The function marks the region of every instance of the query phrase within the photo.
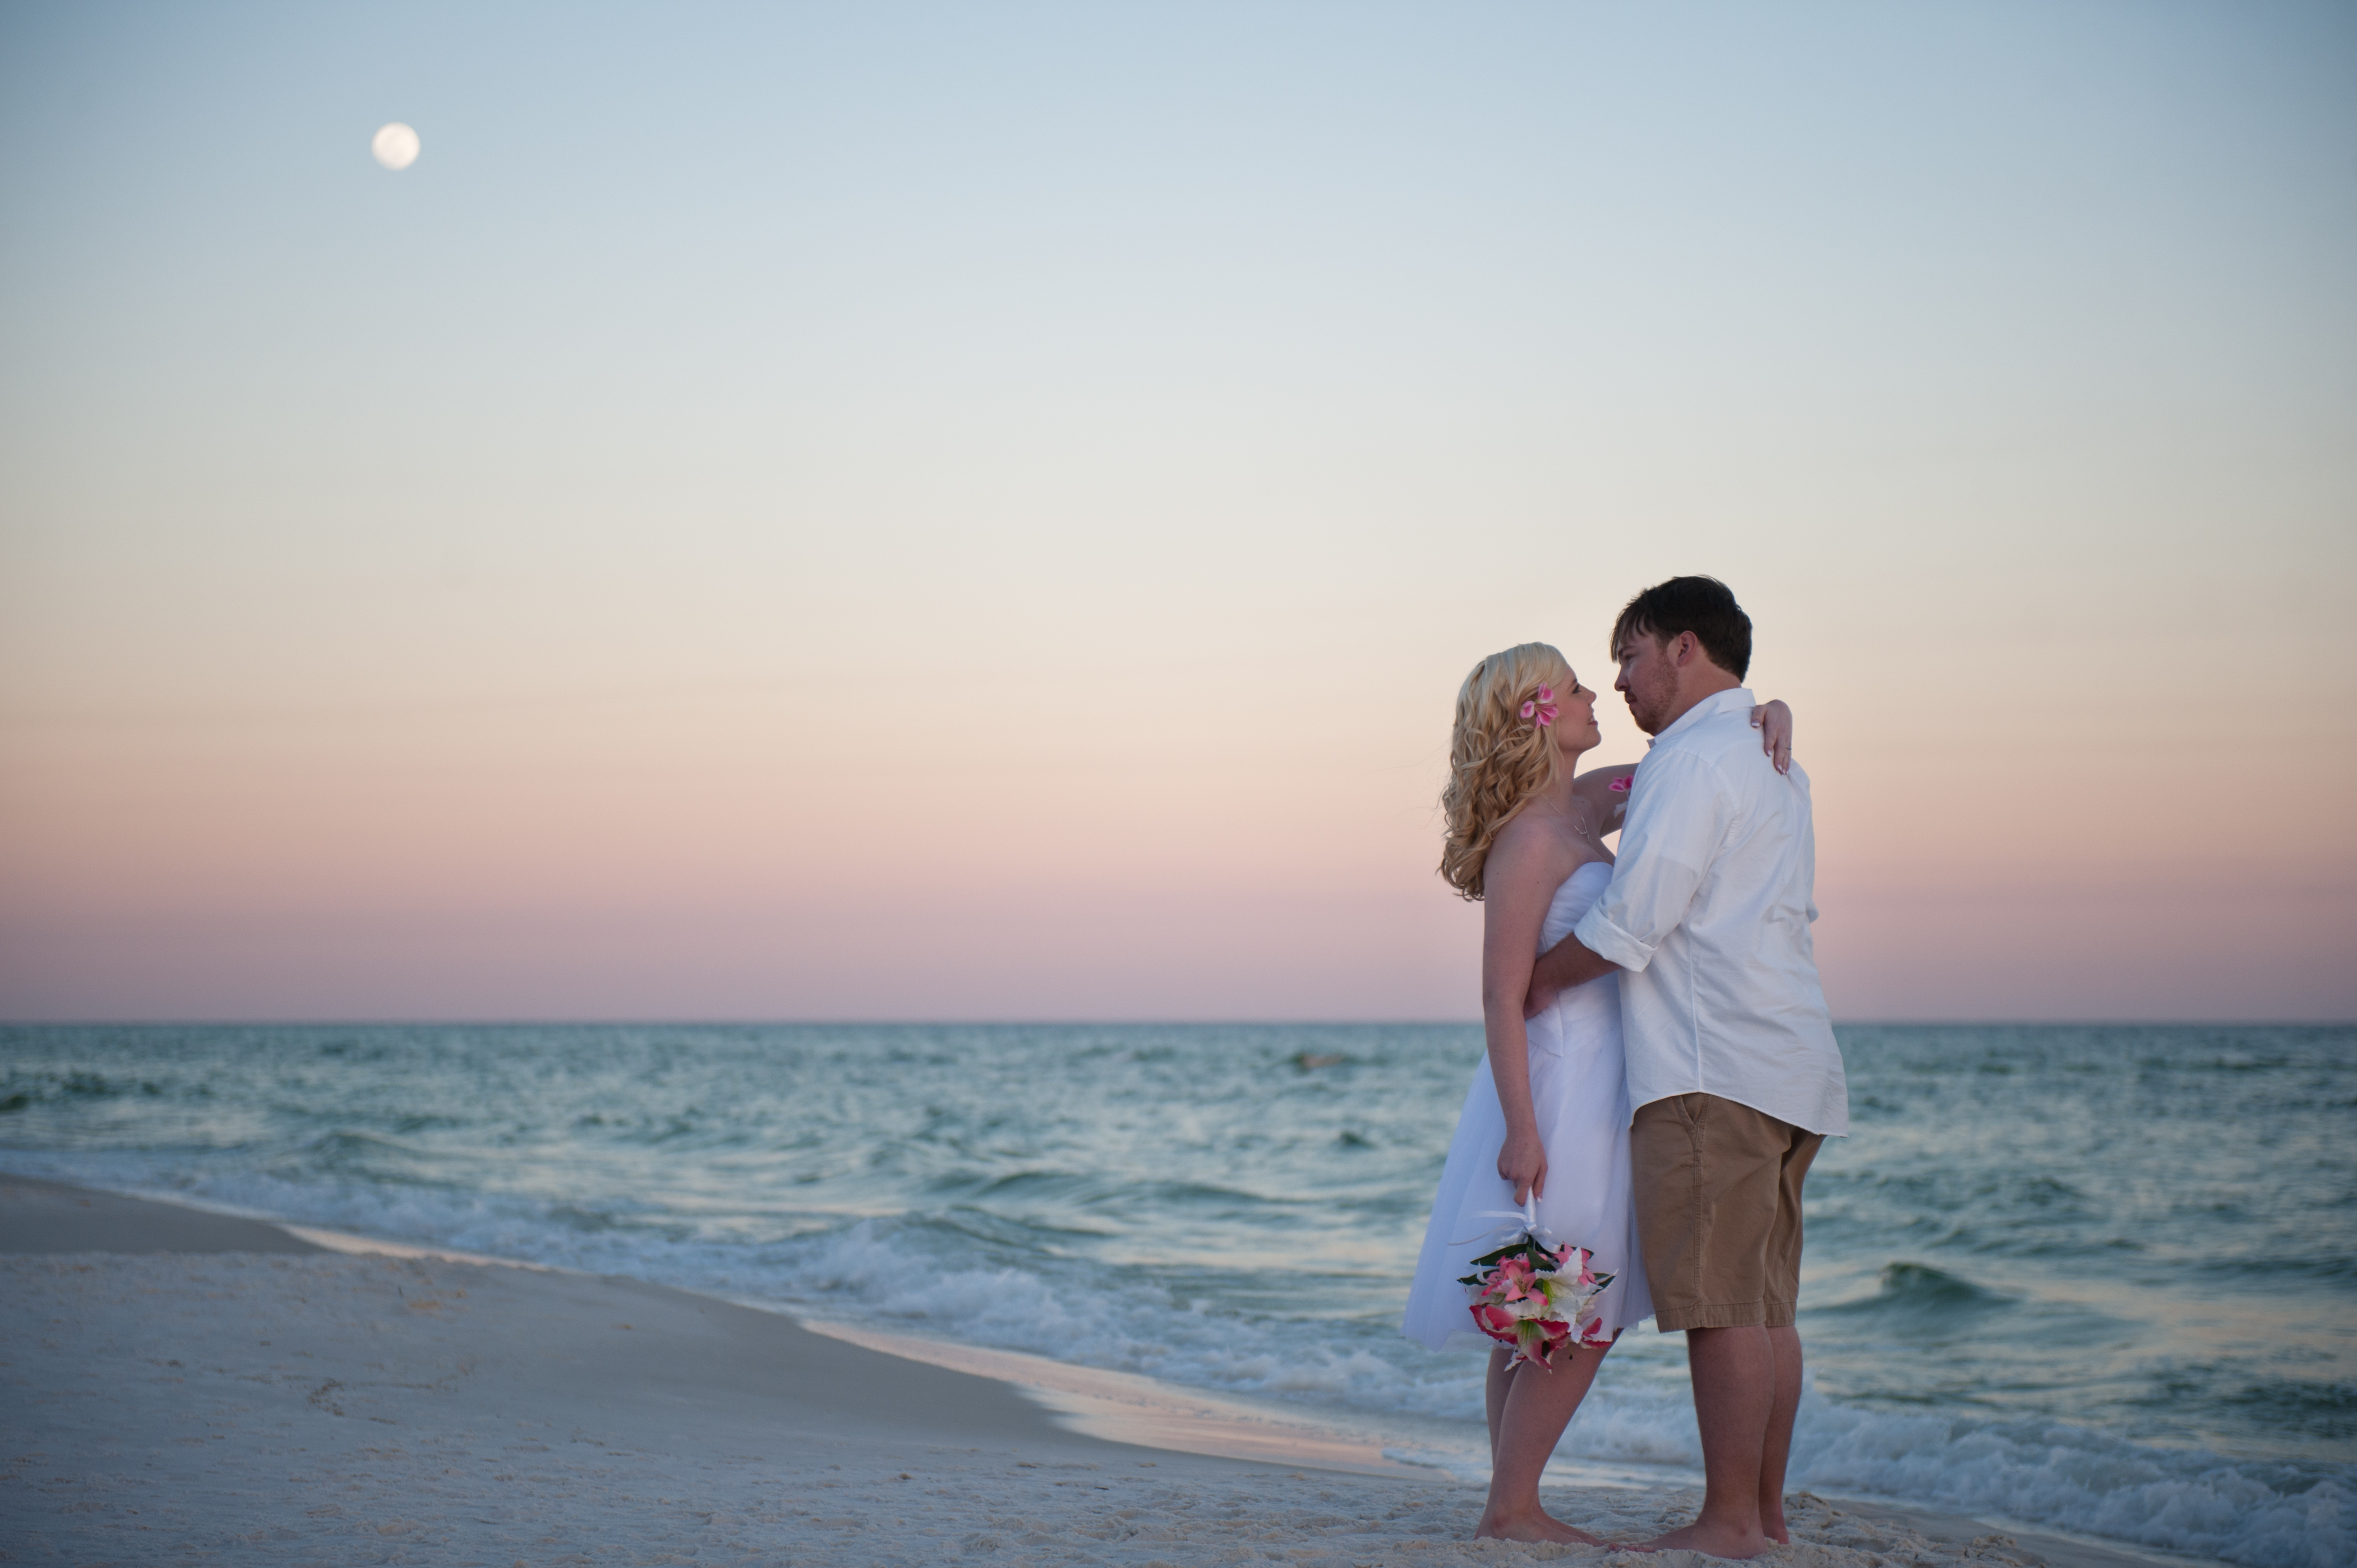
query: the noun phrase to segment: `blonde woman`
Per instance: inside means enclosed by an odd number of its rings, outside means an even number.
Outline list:
[[[1443,805],[1448,825],[1440,873],[1464,897],[1485,903],[1482,989],[1487,1055],[1476,1072],[1447,1160],[1403,1323],[1404,1334],[1437,1350],[1454,1341],[1480,1344],[1459,1279],[1472,1271],[1471,1259],[1503,1243],[1534,1215],[1543,1240],[1590,1249],[1596,1273],[1613,1274],[1581,1336],[1545,1364],[1512,1364],[1506,1348],[1491,1347],[1486,1398],[1493,1471],[1478,1537],[1602,1543],[1544,1513],[1538,1496],[1539,1476],[1620,1331],[1652,1313],[1636,1238],[1617,972],[1570,990],[1526,1022],[1523,1008],[1536,955],[1563,938],[1609,882],[1612,856],[1601,841],[1620,828],[1633,765],[1575,771],[1578,759],[1598,743],[1595,700],[1555,647],[1531,642],[1482,660],[1458,693]],[[1752,714],[1780,768],[1789,759],[1791,714],[1773,702]]]

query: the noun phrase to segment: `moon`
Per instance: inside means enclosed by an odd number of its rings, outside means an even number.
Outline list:
[[[385,124],[375,133],[371,142],[371,151],[377,161],[387,169],[398,171],[409,167],[419,155],[421,145],[417,133],[405,124],[396,122]]]

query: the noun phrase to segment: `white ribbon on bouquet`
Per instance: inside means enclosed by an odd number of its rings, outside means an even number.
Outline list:
[[[1565,1248],[1550,1230],[1542,1226],[1537,1219],[1534,1197],[1526,1199],[1520,1210],[1490,1209],[1476,1211],[1474,1218],[1519,1221],[1519,1226],[1501,1225],[1491,1228],[1485,1238],[1496,1245],[1501,1246],[1510,1242],[1517,1231],[1537,1240],[1550,1251],[1561,1252]],[[1452,1240],[1451,1245],[1464,1245],[1484,1238]]]

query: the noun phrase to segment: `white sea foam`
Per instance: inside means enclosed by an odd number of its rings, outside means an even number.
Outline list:
[[[1791,1482],[1796,1487],[1872,1493],[2266,1568],[2336,1568],[2357,1558],[2357,1492],[2326,1467],[2229,1460],[2202,1451],[2156,1449],[2057,1421],[2000,1422],[1866,1409],[1831,1402],[1810,1388],[1797,1424]],[[954,1272],[917,1285],[903,1283],[901,1250],[865,1223],[830,1239],[802,1282],[822,1305],[852,1306],[952,1335],[1202,1386],[1320,1399],[1368,1410],[1480,1418],[1479,1357],[1465,1357],[1454,1374],[1421,1376],[1365,1348],[1337,1349],[1313,1330],[1297,1335],[1222,1316],[1174,1310],[1170,1301],[1073,1294],[1018,1267]],[[1697,1468],[1700,1439],[1686,1391],[1641,1382],[1617,1387],[1608,1368],[1559,1451],[1571,1459]],[[1472,1439],[1458,1450],[1402,1449],[1400,1455],[1470,1477],[1486,1473],[1486,1456]]]
[[[1313,1404],[1455,1474],[1485,1470],[1479,1354],[1435,1355],[1397,1337],[1396,1300],[1479,1033],[1455,1028],[1109,1028],[15,1030],[0,1069],[0,1165],[117,1187],[183,1194],[311,1225],[704,1289],[808,1316],[887,1325],[1250,1396]],[[2343,1416],[2352,1362],[2337,1337],[2357,1237],[2346,1206],[2349,1031],[1938,1030],[1846,1032],[1860,1122],[1813,1173],[1808,1332],[1829,1390],[1804,1401],[1792,1479],[1805,1486],[1996,1515],[2269,1568],[2357,1562]],[[1623,1340],[1557,1456],[1565,1468],[1685,1477],[1699,1456],[1678,1338],[1639,1331]],[[2247,1331],[2222,1338],[2185,1328],[2222,1282]],[[1312,1073],[1291,1064],[1305,1046],[1350,1065]],[[2200,1434],[2240,1454],[2294,1454],[2285,1462],[2199,1452]],[[910,1212],[864,1222],[829,1204]]]
[[[2278,1568],[2335,1568],[2357,1559],[2357,1490],[2323,1466],[2231,1461],[2199,1450],[2155,1449],[2059,1422],[1975,1422],[1857,1409],[1813,1398],[1805,1402],[1795,1444],[1793,1479],[1800,1485],[1875,1492],[2066,1528],[2195,1555]]]
[[[827,1233],[758,1247],[700,1240],[675,1229],[614,1224],[614,1215],[561,1217],[554,1205],[424,1188],[330,1187],[251,1174],[205,1182],[199,1197],[302,1222],[705,1289],[744,1293],[836,1320],[918,1326],[942,1336],[1203,1387],[1466,1423],[1464,1442],[1436,1446],[1428,1434],[1398,1455],[1473,1479],[1483,1474],[1479,1355],[1435,1356],[1404,1341],[1331,1335],[1316,1323],[1254,1318],[1179,1299],[1162,1284],[1129,1278],[1119,1291],[1082,1288],[1021,1266],[944,1258],[912,1271],[911,1251],[926,1240],[899,1220],[861,1220]],[[2273,1464],[2141,1445],[2057,1421],[2000,1422],[1862,1408],[1829,1401],[1812,1390],[1803,1402],[1791,1476],[1794,1487],[1865,1493],[2068,1530],[2263,1568],[2335,1568],[2357,1559],[2357,1494],[2333,1466]],[[1559,1450],[1564,1460],[1614,1466],[1699,1466],[1699,1440],[1684,1381],[1659,1378],[1673,1342],[1641,1333],[1601,1379]],[[117,1157],[8,1163],[113,1186],[163,1187],[166,1168],[156,1162]]]
[[[2267,1568],[2336,1568],[2357,1557],[2357,1498],[2345,1482],[2306,1467],[2229,1460],[2207,1453],[2149,1448],[2061,1422],[1985,1422],[1837,1405],[1811,1389],[1797,1423],[1791,1482],[1797,1487],[1874,1493]],[[863,1290],[863,1282],[888,1277],[898,1253],[865,1226],[834,1239],[829,1256],[841,1261],[823,1277],[827,1289],[853,1293],[863,1307],[957,1336],[1199,1385],[1277,1395],[1309,1395],[1364,1409],[1479,1418],[1479,1358],[1468,1357],[1456,1375],[1423,1378],[1366,1349],[1337,1350],[1311,1332],[1287,1337],[1266,1326],[1099,1294],[1080,1302],[1023,1269],[977,1270],[917,1289],[888,1282]],[[1683,1388],[1615,1385],[1608,1369],[1562,1444],[1564,1455],[1585,1460],[1699,1467],[1703,1455],[1689,1396]],[[1443,1467],[1477,1475],[1487,1460],[1470,1442]]]

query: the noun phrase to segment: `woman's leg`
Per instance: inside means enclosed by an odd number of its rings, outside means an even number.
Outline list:
[[[1500,1435],[1507,1402],[1516,1369],[1509,1363],[1511,1352],[1502,1347],[1493,1347],[1490,1353],[1486,1380],[1485,1402],[1493,1469],[1498,1460]]]
[[[1562,1434],[1587,1392],[1609,1346],[1559,1352],[1553,1370],[1525,1363],[1504,1374],[1503,1399],[1497,1399],[1503,1351],[1494,1353],[1490,1385],[1493,1392],[1493,1471],[1487,1501],[1476,1536],[1601,1543],[1601,1539],[1553,1520],[1542,1509],[1538,1491],[1539,1478]]]

